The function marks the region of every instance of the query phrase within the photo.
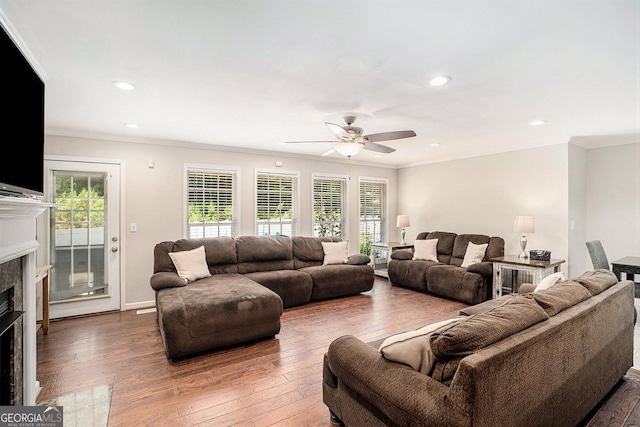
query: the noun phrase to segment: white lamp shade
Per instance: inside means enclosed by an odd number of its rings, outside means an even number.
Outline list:
[[[535,231],[534,218],[531,216],[516,216],[515,220],[514,229],[515,232],[526,233],[534,233]]]
[[[355,142],[335,142],[334,145],[335,150],[340,154],[347,157],[350,157],[359,153],[363,149],[364,145],[363,143]]]
[[[409,227],[410,225],[410,220],[409,215],[398,215],[397,218],[397,227]]]

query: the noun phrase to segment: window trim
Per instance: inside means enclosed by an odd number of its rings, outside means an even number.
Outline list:
[[[299,235],[300,231],[300,172],[292,170],[269,169],[259,168],[255,168],[254,173],[253,187],[254,195],[253,235],[258,236],[258,217],[257,213],[258,209],[258,189],[257,184],[259,175],[286,176],[295,178],[295,188],[293,196],[294,198],[292,205],[293,209],[292,226],[292,235],[294,236]]]
[[[241,198],[240,183],[240,178],[241,168],[237,166],[216,165],[189,163],[185,163],[183,170],[183,206],[182,210],[183,214],[183,229],[182,233],[184,238],[187,238],[189,234],[188,217],[189,193],[189,181],[188,177],[190,171],[230,173],[235,174],[235,178],[233,196],[233,216],[235,223],[235,235],[238,236],[242,235],[241,230],[241,215],[240,202]]]
[[[342,240],[348,240],[349,232],[349,185],[350,175],[340,174],[319,173],[313,172],[311,178],[311,198],[310,202],[311,206],[311,233],[313,236],[314,230],[314,225],[315,221],[314,216],[314,194],[315,180],[318,179],[339,180],[344,181],[345,186],[342,203],[343,217],[343,224]]]

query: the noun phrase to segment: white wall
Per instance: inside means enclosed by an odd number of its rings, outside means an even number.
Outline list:
[[[586,240],[600,240],[610,263],[625,256],[640,256],[640,142],[629,144],[597,149],[587,150],[586,199],[587,224],[586,229]],[[587,266],[592,267],[589,259]]]
[[[575,277],[592,268],[591,261],[587,262],[585,257],[586,251],[586,187],[587,165],[587,150],[570,143],[569,142],[568,147],[569,214],[569,223],[568,227],[569,231],[569,268],[568,277]]]
[[[350,242],[350,253],[358,252],[358,183],[358,176],[382,178],[389,180],[388,195],[389,217],[394,219],[390,233],[400,233],[395,229],[397,182],[397,173],[395,169],[358,164],[356,160],[337,161],[289,157],[279,154],[220,151],[201,146],[177,146],[65,137],[47,135],[45,141],[45,155],[75,156],[82,158],[121,159],[125,161],[123,219],[125,232],[122,237],[125,261],[125,300],[128,308],[133,308],[153,302],[154,295],[148,281],[153,272],[153,246],[164,240],[175,240],[183,237],[183,172],[185,163],[234,166],[240,168],[240,217],[238,235],[254,234],[254,174],[256,168],[295,171],[300,171],[300,235],[312,236],[312,203],[311,196],[312,176],[314,172],[349,175],[349,221],[348,238]],[[137,223],[138,231],[133,233],[128,230],[131,223]],[[276,160],[284,162],[280,169],[275,166]],[[148,168],[149,160],[154,160],[154,168]]]
[[[154,296],[148,282],[153,266],[153,246],[163,240],[173,240],[183,237],[183,171],[185,163],[236,166],[240,168],[241,217],[239,234],[253,234],[254,195],[253,180],[255,168],[276,169],[275,160],[283,161],[282,169],[300,171],[300,191],[301,235],[311,235],[311,176],[315,172],[347,175],[351,177],[349,188],[349,227],[350,253],[358,252],[358,197],[358,176],[385,178],[389,180],[389,240],[400,241],[400,230],[395,227],[396,214],[410,214],[411,226],[407,230],[407,241],[411,243],[419,232],[435,230],[493,235],[504,237],[506,254],[519,254],[519,234],[512,231],[515,215],[533,215],[537,232],[528,235],[528,249],[550,249],[553,258],[566,259],[562,268],[571,278],[592,267],[583,243],[594,238],[602,241],[610,261],[629,255],[640,256],[640,143],[597,149],[585,150],[570,143],[433,164],[404,168],[398,170],[359,164],[353,161],[335,161],[289,157],[277,154],[219,151],[198,146],[185,147],[63,137],[46,135],[45,154],[125,160],[125,199],[123,205],[126,304],[128,308],[151,302]],[[133,222],[138,223],[138,232],[130,233],[127,226]],[[154,160],[155,168],[148,168],[148,160]]]
[[[517,255],[520,251],[520,235],[512,230],[516,215],[534,215],[536,232],[528,236],[527,250],[534,249],[550,250],[552,258],[568,260],[568,158],[567,143],[550,146],[400,169],[398,173],[398,213],[410,215],[411,226],[407,231],[408,241],[412,241],[420,231],[448,231],[458,233],[476,233],[503,237],[505,241],[505,253]],[[569,270],[566,263],[561,266],[564,271]]]

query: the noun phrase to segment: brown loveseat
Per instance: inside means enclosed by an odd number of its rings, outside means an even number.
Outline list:
[[[158,322],[167,358],[172,359],[216,348],[274,336],[280,331],[280,317],[284,308],[301,305],[312,301],[358,294],[373,289],[374,274],[368,255],[352,254],[340,264],[323,265],[324,257],[322,242],[340,242],[337,238],[266,236],[242,236],[237,238],[223,237],[169,241],[158,243],[154,249],[154,273],[149,281],[155,292]],[[188,283],[179,276],[170,254],[198,249],[203,245],[207,263],[204,268],[210,276],[200,278]]]
[[[504,256],[504,240],[500,237],[493,237],[476,234],[458,234],[447,232],[435,231],[430,233],[425,232],[419,233],[415,240],[437,239],[437,261],[414,259],[414,251],[407,249],[394,251],[388,264],[388,273],[391,284],[409,288],[464,302],[468,304],[476,304],[492,298],[493,266],[489,259]],[[461,267],[468,246],[470,242],[478,245],[487,244],[483,261],[466,267]]]
[[[488,426],[492,427],[543,426],[575,426],[602,400],[633,364],[634,309],[634,285],[632,281],[619,282],[610,271],[596,270],[538,292],[506,298],[503,304],[494,307],[494,301],[470,307],[477,313],[437,329],[429,335],[402,341],[393,361],[382,353],[388,348],[378,342],[367,344],[352,336],[342,336],[331,343],[325,356],[323,375],[323,399],[336,423],[341,421],[349,427],[368,426]],[[411,367],[403,359],[417,351],[427,355],[426,348],[433,354],[434,362],[425,374],[415,366]],[[418,354],[418,361],[430,360]]]

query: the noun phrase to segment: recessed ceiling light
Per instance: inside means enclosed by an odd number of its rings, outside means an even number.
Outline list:
[[[530,125],[535,126],[546,124],[548,122],[545,120],[535,120],[531,122]]]
[[[380,158],[383,156],[380,154],[376,154],[372,157],[376,158]]]
[[[132,91],[136,89],[136,87],[134,84],[124,81],[115,81],[111,83],[116,87],[122,90],[128,91]]]
[[[437,147],[441,145],[441,144],[436,142],[434,143],[429,144],[433,147]]]
[[[130,123],[124,123],[124,127],[125,126],[132,129],[138,129],[140,126],[138,124]]]
[[[451,77],[446,75],[439,75],[441,76],[436,76],[432,78],[427,83],[431,86],[441,86],[448,83],[451,79]]]

